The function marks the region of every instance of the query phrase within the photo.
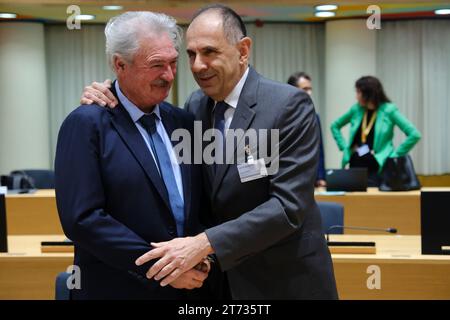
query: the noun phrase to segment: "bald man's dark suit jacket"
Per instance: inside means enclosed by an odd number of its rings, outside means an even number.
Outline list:
[[[279,129],[279,169],[276,174],[248,182],[241,183],[236,164],[218,166],[215,175],[211,165],[203,165],[206,188],[209,192],[214,226],[205,231],[214,249],[221,269],[226,272],[233,299],[336,299],[337,293],[331,257],[322,232],[320,214],[314,198],[314,183],[316,178],[319,155],[319,131],[312,101],[306,93],[293,87],[265,79],[251,67],[238,102],[230,128],[252,129]],[[201,120],[204,130],[212,127],[212,109],[214,102],[199,90],[192,94],[184,107],[194,114],[197,120]]]

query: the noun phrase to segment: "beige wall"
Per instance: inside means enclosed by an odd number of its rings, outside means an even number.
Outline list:
[[[40,168],[50,168],[49,149],[49,136],[47,98],[46,70],[44,36],[44,29],[42,24],[38,23],[0,23],[0,95],[1,99],[0,108],[0,175],[15,169]]]
[[[356,102],[354,84],[357,79],[363,75],[375,75],[376,67],[376,30],[367,30],[365,18],[348,20],[330,21],[326,23],[325,47],[325,118],[323,121],[322,128],[325,141],[326,168],[335,168],[340,167],[342,154],[338,149],[329,129],[332,122],[346,111],[350,106]],[[342,130],[344,137],[348,139],[348,127]]]

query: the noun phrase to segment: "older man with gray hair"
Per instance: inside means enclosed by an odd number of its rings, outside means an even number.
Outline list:
[[[201,287],[208,274],[209,268],[206,261],[189,270],[170,286],[162,287],[157,281],[147,279],[145,275],[152,263],[137,267],[134,262],[138,257],[151,249],[150,243],[170,240],[179,237],[198,234],[202,229],[199,219],[201,191],[201,168],[187,164],[178,164],[170,139],[173,129],[182,128],[193,132],[193,116],[164,102],[175,78],[179,44],[181,36],[175,20],[167,15],[148,12],[127,12],[110,20],[105,28],[107,57],[117,79],[112,85],[112,91],[119,104],[114,110],[97,106],[80,106],[65,119],[59,132],[55,163],[56,195],[58,210],[64,231],[75,244],[75,263],[81,270],[81,287],[71,290],[72,299],[178,299],[187,298],[198,290],[187,291],[182,289],[193,289]]]

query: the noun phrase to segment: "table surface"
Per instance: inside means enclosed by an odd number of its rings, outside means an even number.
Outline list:
[[[422,255],[420,251],[420,236],[378,235],[330,235],[330,241],[375,241],[377,250],[377,254],[336,254],[332,255],[339,295],[341,299],[450,299],[450,256],[432,255]],[[54,282],[57,274],[65,270],[73,262],[73,253],[41,253],[40,248],[41,241],[63,241],[66,237],[58,235],[40,235],[38,236],[9,236],[9,253],[0,253],[0,299],[54,299]],[[374,265],[380,266],[382,272],[383,290],[369,290],[366,285],[368,276],[367,267]]]
[[[326,188],[321,187],[315,189],[315,195],[328,195],[332,196],[339,195],[346,196],[344,195],[359,196],[372,196],[376,195],[397,196],[401,195],[404,196],[404,195],[409,196],[416,196],[420,195],[420,190],[409,191],[389,192],[385,192],[381,191],[380,192],[378,188],[367,188],[367,191],[349,192],[343,192],[337,191],[339,192],[332,191],[330,192],[326,191]]]
[[[47,197],[55,197],[55,190],[53,189],[39,189],[31,193],[15,194],[6,194],[6,198],[17,198],[40,197],[38,198]]]
[[[316,201],[340,202],[344,207],[344,225],[378,228],[394,227],[398,229],[399,234],[410,235],[420,235],[421,231],[420,220],[420,191],[396,192],[382,192],[375,188],[368,188],[367,192],[346,192],[341,195],[334,193],[327,193],[324,188],[317,188],[315,194]],[[7,194],[6,199],[8,231],[8,235],[63,234],[56,207],[55,190],[51,189],[43,189],[31,194]],[[449,187],[439,187],[437,188],[425,188],[421,191],[450,191]],[[352,230],[344,230],[349,234],[357,234],[362,232]]]
[[[17,235],[8,236],[8,253],[0,253],[0,258],[9,257],[51,257],[59,256],[62,257],[73,257],[73,253],[41,253],[41,241],[63,241],[67,238],[63,235],[25,235],[21,236]]]
[[[315,197],[316,201],[340,203],[344,208],[344,225],[374,228],[386,228],[391,227],[397,229],[399,234],[410,235],[420,235],[421,231],[420,191],[394,192],[384,192],[380,191],[376,188],[368,188],[368,192],[361,192],[329,193],[322,189],[316,190]],[[344,233],[353,234],[361,234],[361,231],[347,229]],[[377,233],[383,234],[381,231]]]
[[[400,260],[405,263],[416,260],[427,261],[434,263],[445,263],[450,265],[450,255],[422,255],[421,250],[421,237],[413,235],[329,235],[331,241],[365,242],[375,242],[376,250],[376,254],[333,254],[333,259],[346,260],[366,259],[375,260]]]
[[[331,241],[341,241],[376,242],[377,254],[333,254],[333,259],[340,259],[342,260],[349,259],[353,260],[358,259],[379,259],[402,260],[406,261],[418,259],[435,263],[450,263],[450,255],[421,255],[421,237],[408,235],[332,235],[329,236]],[[65,236],[61,235],[41,235],[33,236],[27,235],[25,236],[8,236],[8,253],[0,253],[0,257],[4,258],[8,256],[23,257],[53,257],[58,256],[69,257],[74,255],[71,253],[41,253],[40,243],[43,241],[64,241]]]
[[[393,196],[404,195],[415,196],[420,195],[420,191],[450,191],[450,187],[427,187],[420,190],[409,191],[391,192],[387,192],[379,191],[378,188],[368,188],[366,192],[345,192],[344,195],[360,196],[362,195],[366,196],[367,195],[380,195]],[[18,194],[7,194],[5,198],[15,198],[38,197],[55,197],[55,189],[38,189],[34,193]],[[320,195],[326,195],[326,188],[315,188],[315,194]]]
[[[43,189],[29,194],[10,194],[6,195],[6,210],[8,235],[28,235],[63,234],[57,210],[55,194],[55,189]]]

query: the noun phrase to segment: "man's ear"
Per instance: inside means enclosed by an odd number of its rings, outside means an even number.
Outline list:
[[[252,40],[248,37],[245,37],[241,39],[238,44],[238,49],[240,53],[240,63],[243,64],[247,64],[249,60],[251,51]]]
[[[113,63],[114,69],[117,73],[120,73],[124,71],[125,69],[126,63],[123,58],[118,55],[114,55],[113,59]]]

